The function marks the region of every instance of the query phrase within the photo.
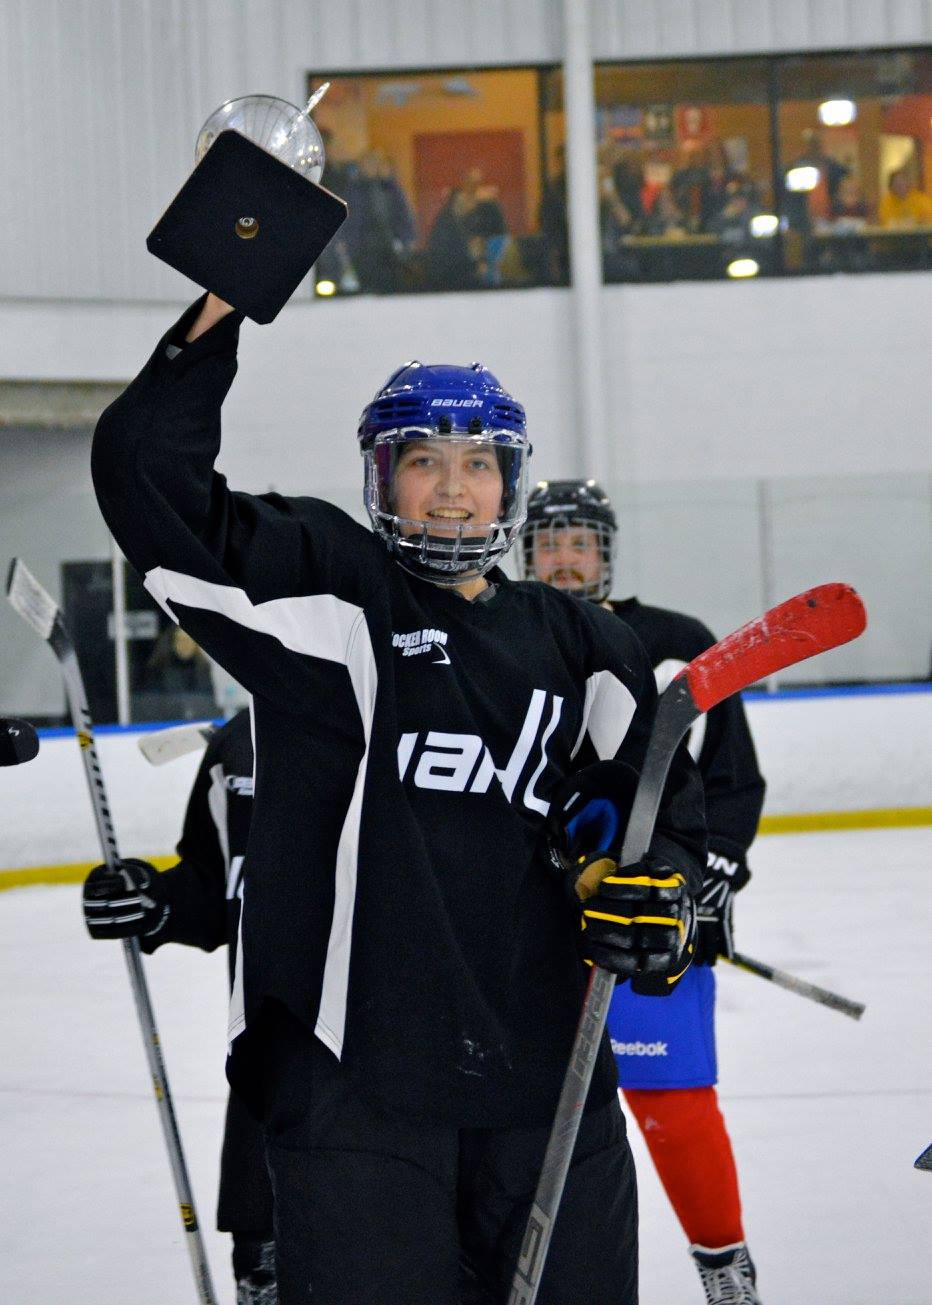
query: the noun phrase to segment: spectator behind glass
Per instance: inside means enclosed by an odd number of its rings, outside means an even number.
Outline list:
[[[824,228],[840,234],[851,234],[861,232],[867,224],[868,212],[868,205],[861,189],[859,181],[852,175],[841,179],[838,189],[834,213],[830,221],[824,224]]]
[[[481,283],[488,286],[500,285],[501,279],[501,264],[510,243],[505,214],[499,199],[499,191],[497,186],[485,183],[481,171],[475,168],[467,176],[466,189],[471,201],[471,210],[465,222],[473,238],[473,252]]]
[[[736,244],[741,243],[750,238],[750,220],[758,206],[756,188],[749,177],[735,174],[726,182],[722,205],[715,217],[710,220],[707,230],[712,234],[718,235],[723,242]]]
[[[316,282],[331,281],[344,293],[351,293],[360,290],[359,279],[351,260],[344,227],[340,230],[323,251],[316,264]],[[344,199],[351,185],[352,166],[335,156],[336,148],[333,142],[333,133],[326,127],[321,127],[320,132],[323,140],[326,160],[325,173],[322,181],[331,192]]]
[[[688,234],[687,223],[677,205],[669,186],[662,186],[657,193],[652,207],[645,224],[645,234],[666,237],[672,239],[681,238]]]
[[[643,193],[645,183],[643,166],[640,159],[633,150],[624,148],[619,141],[609,140],[600,152],[600,162],[609,168],[613,183],[615,193],[630,215],[630,224],[631,234],[641,230],[646,216]]]
[[[181,627],[172,625],[161,632],[142,671],[140,689],[133,694],[133,720],[185,719],[214,717],[218,710],[210,661],[195,642]]]
[[[346,198],[349,211],[344,228],[349,254],[363,290],[387,294],[402,289],[403,255],[413,241],[414,225],[410,207],[400,185],[380,150],[367,150],[356,164],[348,165]]]
[[[539,224],[544,247],[548,279],[559,284],[568,282],[568,212],[565,146],[561,144],[555,150],[555,169],[544,188],[539,211]]]
[[[458,186],[451,189],[431,229],[425,250],[427,282],[431,289],[475,289],[479,283],[476,266],[471,249],[471,234],[468,223],[474,205],[464,187]]]
[[[888,178],[888,190],[881,198],[879,209],[879,221],[882,226],[892,229],[906,229],[918,226],[932,225],[932,199],[913,182],[910,167],[904,166],[891,173]]]

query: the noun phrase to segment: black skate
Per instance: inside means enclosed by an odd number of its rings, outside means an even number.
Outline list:
[[[756,1290],[756,1272],[745,1243],[740,1243],[716,1249],[693,1245],[688,1248],[696,1263],[705,1293],[707,1305],[763,1305]]]

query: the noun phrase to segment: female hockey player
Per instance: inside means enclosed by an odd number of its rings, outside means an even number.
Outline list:
[[[133,860],[140,897],[135,909],[127,910],[124,877],[99,866],[90,872],[83,889],[83,910],[88,931],[94,939],[138,937],[142,952],[150,954],[167,942],[188,944],[209,951],[227,943],[231,987],[235,971],[243,866],[252,810],[253,758],[248,711],[240,711],[210,739],[188,801],[181,840],[176,847],[181,861],[161,875],[147,862]],[[277,1305],[272,1224],[272,1197],[260,1127],[233,1092],[227,1107],[221,1163],[217,1229],[232,1233],[236,1305]]]
[[[756,833],[765,790],[740,697],[731,697],[694,725],[689,744],[704,781],[709,860],[698,900],[698,943],[694,963],[667,1002],[656,1002],[637,995],[629,985],[617,986],[608,1021],[622,1089],[639,1124],[666,1192],[688,1238],[709,1305],[759,1305],[753,1265],[745,1243],[735,1162],[714,1086],[717,1079],[714,1020],[715,979],[711,969],[719,954],[731,956],[733,895],[748,883],[747,851]],[[643,605],[634,597],[611,603],[617,525],[610,501],[595,481],[541,481],[531,495],[520,550],[523,574],[609,608],[634,630],[647,651],[661,690],[677,671],[716,641],[701,622],[680,613]]]
[[[496,567],[524,522],[528,447],[524,410],[485,368],[409,365],[396,372],[363,412],[358,432],[372,533],[320,499],[232,493],[213,466],[220,446],[220,407],[235,375],[240,315],[210,295],[189,310],[97,425],[92,468],[103,516],[162,607],[252,694],[257,773],[242,910],[242,944],[231,1006],[231,1081],[263,1116],[274,1195],[278,1288],[283,1305],[314,1299],[330,1305],[438,1305],[505,1300],[579,1013],[587,958],[645,986],[671,981],[687,967],[695,935],[692,899],[706,861],[700,783],[684,748],[672,768],[650,852],[635,874],[615,877],[580,908],[549,858],[544,822],[551,808],[574,818],[576,857],[608,847],[588,799],[613,801],[623,822],[651,723],[656,687],[643,649],[611,615],[544,586],[513,584]],[[636,1197],[610,1045],[604,1041],[538,1300],[549,1305],[586,1301],[625,1305],[636,1300]]]

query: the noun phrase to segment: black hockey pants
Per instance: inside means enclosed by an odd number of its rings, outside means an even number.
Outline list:
[[[265,1042],[267,1072],[266,1151],[274,1189],[276,1250],[280,1305],[505,1305],[510,1281],[550,1129],[456,1129],[414,1124],[382,1113],[348,1089],[338,1063],[295,1021],[283,1014]],[[615,1099],[583,1119],[538,1298],[539,1305],[637,1305],[637,1203],[634,1169],[620,1107]]]

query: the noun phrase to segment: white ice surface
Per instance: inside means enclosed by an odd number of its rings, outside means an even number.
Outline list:
[[[932,1175],[912,1170],[912,1160],[932,1138],[932,1084],[929,871],[932,829],[767,837],[754,849],[755,880],[738,907],[739,944],[744,951],[869,1004],[858,1024],[742,972],[719,967],[720,1095],[738,1159],[748,1236],[765,1305],[928,1305],[932,1298]],[[74,887],[18,889],[0,895],[0,1299],[4,1305],[185,1305],[196,1300],[119,948],[86,940]],[[186,1149],[220,1300],[233,1302],[226,1238],[211,1232],[224,1098],[225,957],[172,947],[146,962]],[[678,1227],[635,1134],[641,1193],[642,1305],[701,1305],[701,1290]]]

